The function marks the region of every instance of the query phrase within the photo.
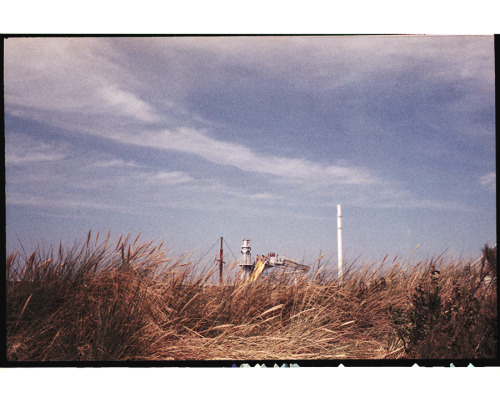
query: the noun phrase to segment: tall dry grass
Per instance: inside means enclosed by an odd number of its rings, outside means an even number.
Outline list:
[[[198,271],[195,264],[183,257],[168,257],[162,247],[121,238],[117,244],[110,245],[109,234],[103,243],[89,235],[86,242],[69,250],[36,250],[27,258],[15,253],[7,257],[7,358],[12,361],[177,360],[239,360],[370,359],[413,357],[424,358],[443,358],[452,353],[453,358],[496,358],[496,271],[486,271],[487,265],[477,266],[470,263],[447,263],[431,260],[410,265],[396,260],[383,266],[350,267],[341,284],[333,272],[324,272],[328,265],[314,267],[308,276],[294,280],[278,274],[250,284],[228,274],[223,286],[213,285],[213,270]],[[449,332],[442,329],[442,321],[455,321],[455,328]],[[466,342],[467,348],[442,349],[438,347]],[[459,330],[460,319],[470,319],[469,330]],[[439,309],[428,298],[435,292],[440,296]],[[431,289],[438,282],[439,292]]]

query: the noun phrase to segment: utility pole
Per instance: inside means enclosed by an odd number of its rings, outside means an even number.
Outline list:
[[[341,206],[339,203],[337,206],[337,221],[338,243],[338,277],[340,281],[341,282],[342,282],[343,274],[343,259],[342,238],[342,219]]]
[[[219,272],[219,282],[221,286],[223,282],[223,237],[221,237],[220,255]]]

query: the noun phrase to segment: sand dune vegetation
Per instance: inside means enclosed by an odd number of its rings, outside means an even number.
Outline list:
[[[239,279],[237,263],[229,264],[223,286],[219,286],[214,267],[200,272],[198,265],[182,256],[169,257],[161,244],[144,243],[126,237],[111,245],[109,235],[103,242],[89,233],[87,240],[70,248],[40,248],[28,255],[12,252],[6,260],[7,292],[7,360],[15,362],[42,361],[272,360],[405,359],[468,359],[497,358],[497,299],[496,248],[483,247],[483,257],[476,262],[433,259],[417,263],[394,261],[365,267],[358,265],[347,268],[342,284],[333,272],[326,272],[335,265],[313,266],[306,276],[294,281],[289,278],[261,278],[252,284]]]

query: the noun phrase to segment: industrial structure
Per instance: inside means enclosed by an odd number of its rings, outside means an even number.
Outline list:
[[[284,274],[291,275],[295,280],[309,271],[310,266],[300,264],[296,261],[285,257],[279,257],[276,253],[272,252],[265,255],[259,255],[252,261],[251,245],[249,239],[243,239],[241,247],[241,260],[238,262],[241,267],[241,279],[251,282],[255,281],[260,277],[262,273],[269,269],[274,269],[281,268]],[[337,233],[338,255],[338,278],[342,283],[343,279],[343,258],[342,235],[342,218],[341,205],[337,204]],[[219,284],[223,285],[223,239],[221,236],[219,263]]]
[[[255,281],[260,277],[262,273],[269,269],[276,269],[281,268],[283,271],[282,275],[292,276],[295,281],[309,271],[310,266],[300,264],[294,260],[284,257],[279,257],[276,253],[272,252],[265,255],[259,255],[252,261],[251,245],[249,239],[243,239],[241,249],[241,260],[238,262],[241,267],[241,279],[251,282]],[[338,278],[341,283],[343,280],[343,257],[342,234],[342,216],[341,205],[337,204],[337,237],[338,259]],[[223,236],[220,240],[219,271],[219,285],[223,285],[223,267],[225,262],[223,260]],[[275,277],[267,271],[264,275]]]
[[[243,239],[242,242],[241,252],[242,256],[240,264],[242,268],[242,273],[241,277],[249,282],[256,281],[263,272],[268,269],[281,267],[284,270],[288,270],[294,273],[303,274],[309,270],[309,266],[300,264],[297,262],[291,259],[283,257],[279,257],[276,253],[270,253],[266,255],[257,255],[254,261],[252,262],[250,239]]]

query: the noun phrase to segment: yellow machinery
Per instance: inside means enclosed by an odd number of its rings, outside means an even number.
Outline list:
[[[249,279],[248,278],[248,282],[252,282],[256,281],[263,271],[265,267],[266,263],[265,261],[261,260],[259,260],[255,265],[254,269]]]

